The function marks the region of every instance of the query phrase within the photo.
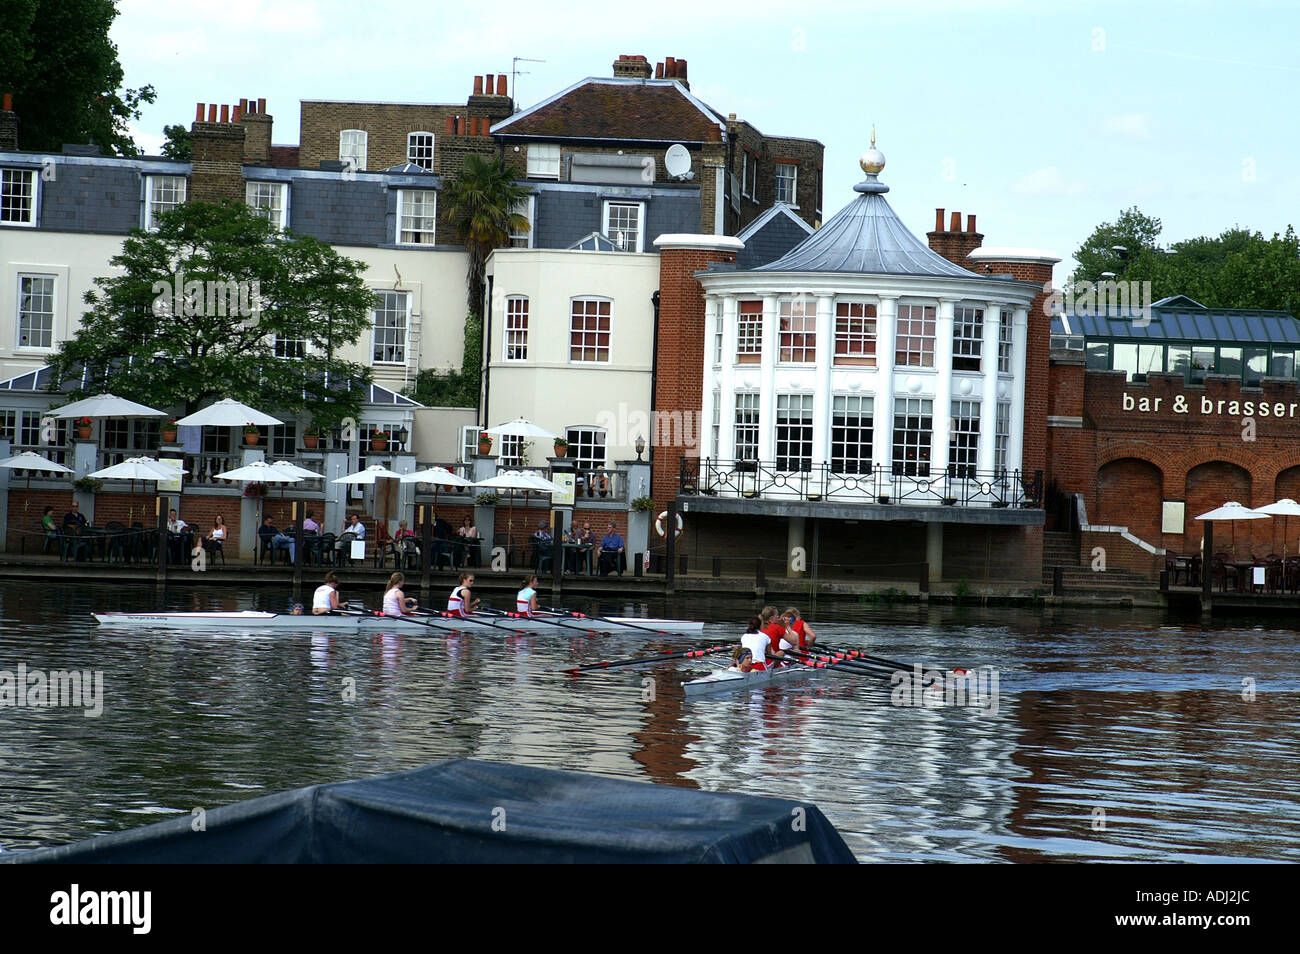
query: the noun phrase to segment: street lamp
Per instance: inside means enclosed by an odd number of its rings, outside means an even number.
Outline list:
[[[405,426],[403,425],[396,430],[394,435],[400,446],[401,450],[405,451],[409,432]]]
[[[635,441],[635,448],[638,462],[642,462],[642,455],[646,447],[646,443],[643,436],[642,437],[639,433]]]

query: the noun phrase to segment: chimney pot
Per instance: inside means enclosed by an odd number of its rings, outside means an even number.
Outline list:
[[[961,213],[956,211],[951,213],[950,226],[949,231],[961,233]]]
[[[657,62],[655,69],[655,79],[664,79],[664,62]]]
[[[497,79],[496,94],[499,96],[504,96],[508,95],[507,76],[504,74],[498,74]]]
[[[232,107],[231,112],[231,124],[240,124],[242,117],[242,111],[240,106],[237,105]]]
[[[937,208],[936,211],[935,225],[934,232],[944,232],[944,214],[945,210],[942,208]]]
[[[687,62],[684,58],[677,61],[677,76],[684,81],[687,79]]]
[[[208,112],[207,121],[211,123],[217,122],[218,110],[217,104],[208,104]]]
[[[482,95],[483,91],[483,78],[480,74],[474,77],[473,91],[473,95]]]
[[[220,121],[223,125],[229,123],[229,108],[228,104],[221,104],[220,109]]]
[[[205,108],[205,104],[201,102],[196,104],[196,115],[195,122],[201,122],[204,120]]]
[[[495,85],[495,74],[485,74],[484,91],[484,95],[492,95]]]
[[[666,57],[664,66],[665,78],[675,78],[677,74],[676,69],[676,61],[674,57]]]
[[[249,100],[245,98],[241,98],[239,101],[239,107],[242,113],[247,114],[248,112]]]
[[[261,115],[266,113],[267,101],[265,98],[258,98],[257,103],[257,113]]]
[[[460,136],[465,135],[466,129],[466,118],[462,116],[458,116],[456,119],[457,126],[456,127],[456,134]]]
[[[968,214],[967,219],[967,233],[976,233],[976,215],[972,214]]]
[[[451,136],[455,134],[455,116],[448,115],[445,120],[445,134]]]

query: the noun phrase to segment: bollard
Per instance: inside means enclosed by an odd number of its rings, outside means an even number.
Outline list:
[[[1064,589],[1064,568],[1056,565],[1053,569],[1053,596],[1059,596],[1063,595]]]

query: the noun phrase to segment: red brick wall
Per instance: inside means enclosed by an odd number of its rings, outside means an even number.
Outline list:
[[[694,274],[705,269],[710,262],[734,262],[734,252],[703,249],[678,249],[664,248],[660,258],[660,303],[654,407],[659,412],[699,415],[701,408],[705,322],[702,289]],[[652,447],[652,470],[651,495],[655,502],[655,513],[660,512],[677,492],[681,458],[689,448],[678,445]],[[683,434],[667,435],[680,441]],[[698,445],[688,450],[698,455]]]
[[[1159,547],[1161,520],[1161,503],[1164,498],[1161,472],[1155,465],[1141,460],[1126,458],[1105,464],[1097,473],[1098,512],[1096,516],[1090,515],[1090,523],[1102,525],[1116,524],[1127,526],[1132,534]],[[1103,514],[1112,519],[1098,520]]]

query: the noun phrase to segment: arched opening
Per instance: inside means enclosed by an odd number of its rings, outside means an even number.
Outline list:
[[[1188,471],[1185,494],[1187,503],[1185,514],[1186,538],[1189,549],[1200,550],[1206,522],[1196,520],[1196,515],[1216,508],[1228,501],[1236,501],[1247,507],[1251,506],[1251,478],[1249,472],[1239,466],[1223,461],[1211,461],[1196,466]],[[1262,557],[1270,551],[1271,521],[1250,520],[1231,523],[1217,522],[1214,528],[1214,550],[1247,558],[1253,551]]]
[[[1148,461],[1135,458],[1122,458],[1103,465],[1098,472],[1098,499],[1096,516],[1089,514],[1090,522],[1098,525],[1127,526],[1132,533],[1141,539],[1157,546],[1161,545],[1161,518],[1163,495],[1163,474],[1157,466]]]

